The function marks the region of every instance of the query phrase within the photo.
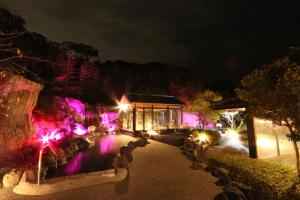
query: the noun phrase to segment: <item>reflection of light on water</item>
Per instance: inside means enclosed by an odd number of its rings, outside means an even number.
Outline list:
[[[248,148],[246,148],[240,139],[240,137],[237,131],[238,130],[232,129],[227,129],[225,133],[225,134],[220,135],[222,136],[220,140],[220,144],[224,146],[227,146],[235,148],[235,149],[244,150],[247,152],[249,151]]]
[[[84,157],[84,152],[79,152],[79,153],[75,155],[75,156],[70,163],[66,166],[65,171],[66,174],[71,175],[77,173],[81,170],[81,164]]]
[[[100,139],[99,142],[99,148],[100,154],[106,154],[112,152],[114,152],[117,147],[116,141],[115,139],[115,135],[110,135]]]

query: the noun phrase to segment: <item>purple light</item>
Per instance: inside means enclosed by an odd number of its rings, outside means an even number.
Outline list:
[[[81,124],[77,123],[75,123],[75,128],[74,133],[79,136],[85,135],[87,133],[87,129],[84,128]]]
[[[58,140],[62,139],[62,134],[60,133],[58,133],[58,129],[56,129],[52,130],[49,134],[49,132],[45,134],[39,134],[40,138],[40,142],[41,141],[43,145],[47,145],[54,141],[58,141]]]
[[[183,124],[186,126],[193,128],[197,128],[199,125],[199,119],[197,114],[192,112],[183,112]],[[204,128],[207,129],[213,128],[214,125],[211,123],[209,123],[204,125]]]
[[[114,152],[117,147],[117,145],[115,139],[115,135],[110,135],[105,137],[99,141],[99,150],[101,155],[106,154],[110,152]]]
[[[110,132],[115,131],[117,127],[117,122],[116,122],[118,118],[118,113],[112,112],[107,112],[109,113],[105,113],[101,114],[101,120],[102,118],[101,125],[103,126]]]
[[[84,152],[79,152],[79,153],[75,155],[75,156],[70,163],[66,166],[65,170],[64,170],[66,174],[71,175],[76,173],[80,171],[81,169],[81,164],[82,160],[84,157]]]
[[[187,112],[183,112],[183,124],[189,127],[196,128],[198,126],[199,122],[198,117],[195,113]]]
[[[84,104],[79,100],[71,98],[65,98],[65,99],[69,106],[72,111],[76,112],[77,115],[82,119],[84,119],[85,115],[85,104]]]

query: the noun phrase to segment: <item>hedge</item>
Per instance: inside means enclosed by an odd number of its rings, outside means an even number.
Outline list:
[[[297,192],[300,191],[300,186],[296,184],[298,184],[298,178],[297,173],[295,169],[290,167],[281,165],[277,163],[256,159],[234,155],[226,154],[221,154],[217,155],[208,155],[208,164],[211,166],[222,167],[229,170],[229,174],[231,178],[235,181],[243,183],[252,186],[253,190],[253,199],[268,199],[272,200],[277,199],[298,199],[299,195]]]

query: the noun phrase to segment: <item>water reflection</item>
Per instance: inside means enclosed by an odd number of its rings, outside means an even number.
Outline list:
[[[100,140],[99,141],[99,147],[100,155],[103,155],[111,152],[115,152],[117,149],[116,140],[115,135],[110,135],[105,137]]]
[[[46,178],[50,178],[58,176],[64,176],[76,174],[96,171],[100,171],[113,168],[113,160],[115,156],[116,156],[118,152],[119,146],[116,141],[116,135],[110,135],[108,136],[97,137],[91,138],[95,141],[95,145],[86,151],[77,153],[66,165],[58,166],[57,169],[51,167],[48,171]]]
[[[81,169],[81,163],[83,159],[84,155],[84,153],[83,152],[79,152],[67,166],[66,164],[65,170],[64,170],[66,174],[70,175],[78,173]]]

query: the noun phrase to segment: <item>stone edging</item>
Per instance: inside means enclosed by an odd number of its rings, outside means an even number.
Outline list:
[[[127,169],[119,169],[117,174],[114,173],[114,170],[110,169],[110,170],[94,172],[76,175],[70,176],[60,177],[49,179],[47,182],[40,185],[35,184],[26,182],[27,175],[28,174],[24,173],[19,183],[13,190],[14,193],[22,195],[44,195],[63,191],[73,189],[91,186],[106,183],[111,183],[118,182],[124,179],[127,175]]]
[[[27,172],[24,172],[17,186],[13,190],[14,193],[22,195],[44,195],[64,191],[79,188],[102,184],[105,183],[112,183],[119,182],[126,178],[128,171],[128,163],[133,161],[132,153],[135,148],[140,147],[145,147],[149,142],[144,137],[133,142],[129,142],[127,146],[120,147],[120,154],[115,157],[114,162],[114,169],[109,169],[109,170],[93,172],[61,177],[53,178],[50,179],[45,183],[39,185],[27,182]]]

